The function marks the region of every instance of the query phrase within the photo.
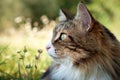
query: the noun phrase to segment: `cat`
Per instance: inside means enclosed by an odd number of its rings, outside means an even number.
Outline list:
[[[74,18],[69,18],[69,16],[62,10],[60,10],[59,22],[56,26],[53,31],[53,36],[51,42],[46,46],[49,55],[53,58],[53,61],[51,65],[42,77],[43,80],[120,80],[120,44],[118,40],[116,38],[109,30],[96,20],[93,17],[87,8],[83,3],[79,3],[77,7],[77,12]]]

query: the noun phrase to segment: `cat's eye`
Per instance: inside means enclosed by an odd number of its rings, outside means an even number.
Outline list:
[[[67,35],[63,33],[62,35],[61,33],[60,39],[63,40],[67,38]]]

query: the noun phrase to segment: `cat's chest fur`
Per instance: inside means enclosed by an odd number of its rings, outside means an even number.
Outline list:
[[[94,69],[90,74],[88,73],[83,72],[82,70],[78,69],[71,64],[68,65],[70,66],[62,65],[62,64],[54,71],[53,72],[51,78],[51,80],[112,80],[110,76],[111,75],[108,75],[105,71],[99,70],[98,71],[98,67],[94,67]]]
[[[52,76],[52,80],[81,80],[83,79],[79,79],[81,78],[85,75],[77,70],[78,69],[73,68],[71,64],[69,66],[61,65],[53,72]]]

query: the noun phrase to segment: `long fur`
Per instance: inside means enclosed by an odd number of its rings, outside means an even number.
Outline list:
[[[92,16],[85,6],[81,3],[78,6],[77,10],[77,14],[74,19],[68,19],[66,16],[66,20],[62,21],[60,21],[53,31],[53,37],[50,45],[48,46],[52,47],[48,50],[49,55],[53,58],[53,61],[51,65],[42,78],[44,80],[120,80],[120,44],[119,42],[113,34],[106,28],[92,17]],[[63,34],[68,36],[62,39],[61,36],[63,35]]]

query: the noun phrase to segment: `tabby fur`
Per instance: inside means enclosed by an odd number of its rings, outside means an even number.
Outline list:
[[[42,77],[43,80],[120,80],[120,44],[118,40],[116,38],[109,30],[96,20],[95,20],[86,7],[83,3],[79,3],[77,8],[77,12],[74,18],[69,18],[65,12],[61,10],[59,19],[60,21],[56,26],[53,31],[53,36],[51,42],[47,45],[47,49],[49,54],[53,59],[53,61],[51,65],[44,75]]]

